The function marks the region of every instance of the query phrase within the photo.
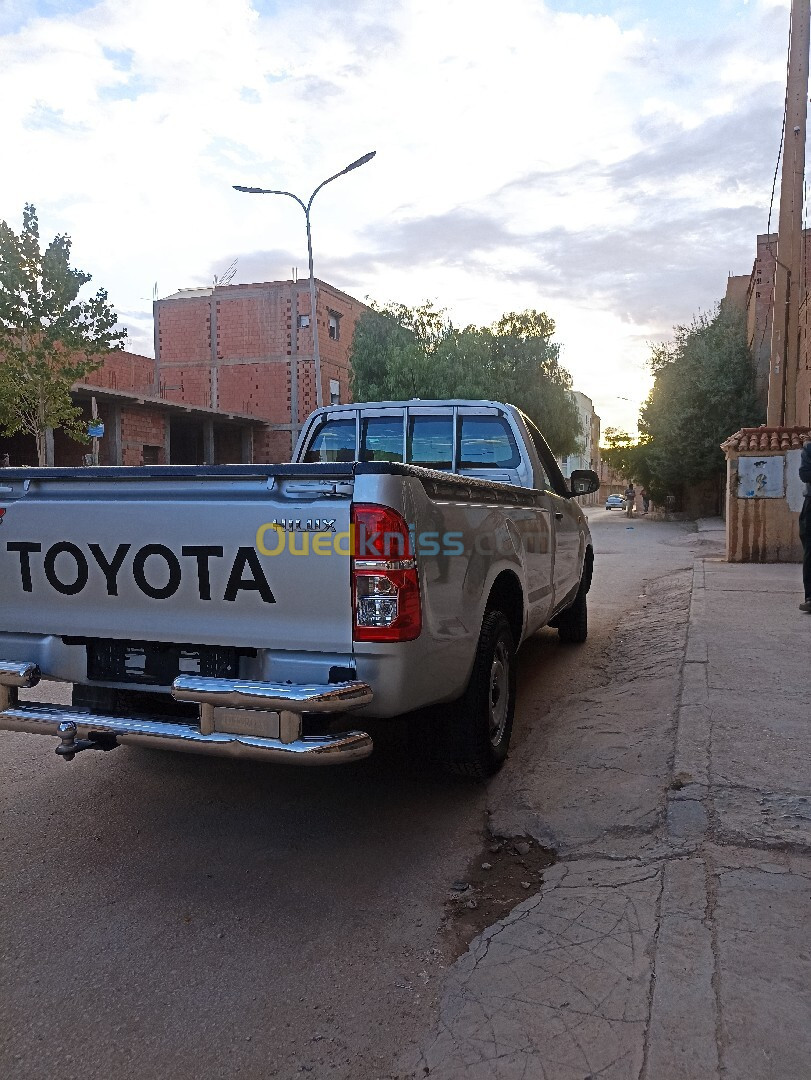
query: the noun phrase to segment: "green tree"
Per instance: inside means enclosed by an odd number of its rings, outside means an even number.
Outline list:
[[[357,323],[351,351],[352,390],[355,400],[397,400],[407,398],[484,398],[511,402],[525,411],[543,431],[554,453],[563,455],[577,450],[580,436],[579,418],[571,391],[571,376],[559,363],[560,346],[552,340],[556,326],[548,315],[533,310],[506,314],[494,326],[455,328],[445,314],[429,302],[414,310],[400,304],[383,307],[374,306]]]
[[[607,427],[603,433],[604,441],[600,448],[601,458],[626,479],[638,482],[649,491],[653,483],[649,457],[650,443],[642,440],[635,441],[625,430]]]
[[[641,411],[639,425],[650,474],[650,490],[655,501],[661,502],[666,495],[674,495],[680,503],[688,487],[713,486],[720,493],[725,459],[719,445],[739,427],[756,425],[766,420],[755,393],[754,366],[747,342],[745,316],[735,308],[721,304],[710,313],[697,315],[689,325],[675,327],[673,341],[651,347],[650,365],[654,374],[653,388]]]
[[[570,374],[560,363],[560,345],[553,341],[556,323],[545,313],[530,309],[523,312],[505,314],[494,326],[494,365],[491,378],[496,397],[503,394],[507,400],[521,408],[539,427],[553,452],[561,457],[582,450],[583,444],[578,411],[572,393],[572,380]]]
[[[23,210],[23,228],[18,236],[5,221],[0,221],[0,426],[7,435],[21,432],[35,436],[39,464],[46,462],[45,435],[48,428],[63,428],[78,441],[87,441],[80,409],[73,405],[70,394],[71,387],[101,365],[103,355],[113,348],[123,348],[126,329],[116,329],[117,317],[103,288],[87,300],[79,300],[79,292],[92,276],[70,266],[71,240],[64,234],[57,235],[42,252],[36,210],[28,203]]]

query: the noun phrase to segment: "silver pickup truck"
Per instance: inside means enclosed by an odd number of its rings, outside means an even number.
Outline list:
[[[545,625],[555,626],[563,642],[585,641],[594,552],[586,520],[574,497],[598,489],[598,477],[590,471],[574,473],[568,487],[539,431],[515,407],[488,401],[410,401],[335,406],[319,410],[306,422],[291,464],[121,468],[3,469],[0,477],[0,728],[59,737],[56,752],[69,761],[80,751],[131,744],[283,762],[318,763],[352,761],[370,754],[373,745],[362,718],[384,719],[431,708],[434,753],[452,770],[477,777],[495,772],[507,754],[514,712],[516,651],[525,639]],[[73,683],[72,707],[19,700],[18,688],[33,687],[41,678]]]

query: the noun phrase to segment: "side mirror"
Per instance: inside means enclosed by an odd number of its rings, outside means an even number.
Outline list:
[[[589,470],[574,470],[571,475],[570,482],[571,493],[574,497],[588,494],[598,491],[600,486],[600,479],[596,472]]]

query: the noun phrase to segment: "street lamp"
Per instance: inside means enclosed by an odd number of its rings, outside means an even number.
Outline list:
[[[310,217],[310,212],[313,201],[318,192],[330,182],[369,162],[375,155],[377,151],[371,151],[354,161],[343,169],[325,180],[316,187],[306,204],[296,195],[288,191],[261,188],[253,186],[233,185],[234,190],[245,193],[256,194],[278,194],[293,198],[301,207],[305,213],[309,266],[309,285],[311,309],[311,320],[316,387],[316,404],[319,409],[323,404],[320,357],[314,277]]]

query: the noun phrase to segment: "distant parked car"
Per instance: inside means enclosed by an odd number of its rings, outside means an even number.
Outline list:
[[[607,497],[605,507],[606,510],[619,509],[624,509],[625,503],[621,494],[612,494]]]

